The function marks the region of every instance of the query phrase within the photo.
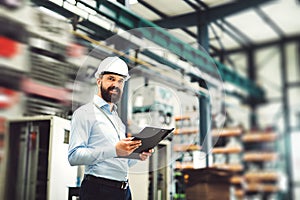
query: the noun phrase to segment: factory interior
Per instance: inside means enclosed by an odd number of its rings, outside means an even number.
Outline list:
[[[72,134],[71,125],[73,112],[84,104],[91,102],[98,89],[94,75],[101,61],[110,56],[116,56],[125,61],[129,69],[130,79],[125,83],[122,98],[117,104],[117,112],[126,127],[126,133],[135,136],[146,126],[175,129],[154,147],[154,153],[145,161],[139,161],[127,172],[133,200],[300,200],[300,155],[297,150],[300,140],[300,0],[84,0],[0,0],[0,200],[79,200],[80,185],[85,175],[85,165],[71,166],[68,160],[69,142]]]

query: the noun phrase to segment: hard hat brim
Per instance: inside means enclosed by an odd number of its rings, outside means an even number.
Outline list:
[[[97,78],[99,78],[99,75],[112,74],[120,76],[124,78],[126,82],[130,77],[129,75],[124,75],[114,72],[105,71],[100,74],[98,73],[95,74],[96,79]]]

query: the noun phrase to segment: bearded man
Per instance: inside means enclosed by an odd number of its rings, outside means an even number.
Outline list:
[[[120,100],[125,82],[130,78],[127,64],[121,59],[117,57],[107,57],[101,62],[95,75],[98,91],[97,95],[94,95],[93,101],[80,107],[74,112],[71,122],[71,134],[69,144],[68,160],[71,165],[85,165],[85,175],[80,188],[80,200],[97,200],[101,199],[110,200],[131,200],[131,195],[128,185],[128,168],[136,163],[136,160],[119,157],[126,157],[141,145],[141,141],[126,137],[126,127],[118,116],[116,103]],[[140,160],[146,160],[152,153],[151,149],[149,152],[144,152],[140,154]]]

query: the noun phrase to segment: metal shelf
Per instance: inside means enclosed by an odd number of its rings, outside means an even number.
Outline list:
[[[234,172],[242,172],[244,168],[242,164],[222,164],[216,163],[211,166],[214,168],[215,168],[227,170]]]
[[[212,153],[215,154],[229,154],[240,153],[244,150],[240,147],[216,147],[212,149]]]
[[[174,151],[178,152],[191,151],[200,150],[202,147],[198,145],[188,144],[179,144],[181,145],[177,144],[179,145],[174,145],[173,150],[174,148]]]
[[[248,133],[246,134],[242,137],[242,141],[246,143],[255,142],[255,143],[260,142],[272,142],[276,140],[277,138],[277,134],[275,133]]]
[[[249,162],[259,162],[272,161],[276,161],[278,158],[278,154],[274,152],[246,152],[243,157],[244,161]]]
[[[192,134],[196,134],[200,131],[197,129],[175,129],[174,131],[174,135],[187,135]]]
[[[245,176],[244,174],[246,180],[250,182],[254,182],[267,181],[278,181],[279,177],[278,173],[277,172],[267,171],[259,171],[255,172],[249,172],[245,173]]]
[[[215,137],[225,137],[240,136],[242,133],[242,129],[238,128],[224,128],[220,129],[213,129],[212,132],[212,136]]]

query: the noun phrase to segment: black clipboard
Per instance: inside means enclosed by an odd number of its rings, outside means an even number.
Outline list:
[[[140,159],[139,154],[143,152],[146,152],[158,145],[158,143],[167,137],[174,129],[175,128],[167,129],[152,127],[146,126],[140,133],[133,135],[133,140],[142,140],[142,146],[141,146],[134,151],[134,152],[127,156],[117,157],[120,158],[125,158],[136,159]]]

